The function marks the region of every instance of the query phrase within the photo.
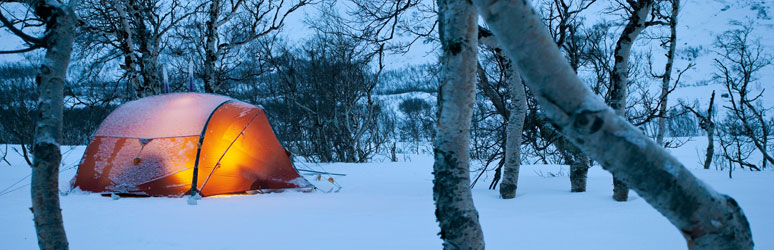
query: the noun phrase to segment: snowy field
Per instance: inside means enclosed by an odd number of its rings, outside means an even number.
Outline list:
[[[195,206],[188,205],[185,198],[123,198],[116,200],[94,194],[74,193],[61,197],[65,226],[72,249],[384,249],[440,249],[439,229],[435,221],[432,197],[432,158],[428,155],[404,155],[397,163],[335,164],[320,165],[327,171],[348,174],[334,179],[343,187],[338,193],[287,193],[202,198]],[[537,165],[522,167],[517,198],[510,200],[499,199],[497,191],[485,189],[490,180],[480,180],[474,191],[474,197],[484,231],[488,249],[686,249],[685,243],[679,232],[664,218],[633,192],[629,202],[620,203],[612,201],[612,177],[597,165],[590,170],[587,193],[570,193],[567,167]],[[700,178],[718,191],[731,195],[740,203],[750,222],[757,249],[774,249],[774,196],[767,193],[774,188],[774,171],[768,170],[761,172],[735,171],[733,179],[728,179],[727,172],[700,169],[697,157],[706,143],[700,137],[673,152]],[[36,239],[30,210],[28,168],[21,157],[11,151],[8,155],[11,166],[4,162],[0,163],[0,189],[6,189],[0,197],[0,240],[3,249],[37,249]],[[65,190],[85,147],[62,147],[65,154],[59,188]],[[327,182],[308,177],[314,184],[327,188]]]

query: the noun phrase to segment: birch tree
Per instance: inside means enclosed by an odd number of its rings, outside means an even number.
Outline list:
[[[674,157],[643,134],[604,102],[582,83],[562,56],[538,17],[526,1],[475,0],[474,2],[483,18],[491,28],[497,39],[518,67],[530,90],[534,93],[546,115],[563,135],[594,159],[602,163],[603,168],[618,176],[646,201],[669,220],[684,236],[690,249],[753,249],[753,243],[749,224],[741,208],[733,198],[715,191],[694,176]]]
[[[196,13],[201,6],[191,2],[179,0],[162,1],[158,0],[141,0],[137,1],[119,0],[84,0],[77,10],[79,21],[79,36],[76,42],[79,49],[78,58],[99,68],[104,68],[101,65],[119,58],[123,58],[120,68],[125,72],[122,78],[127,80],[133,91],[131,98],[138,98],[163,93],[160,75],[159,61],[163,50],[171,46],[170,31]]]
[[[507,124],[506,128],[507,132],[505,146],[505,156],[499,189],[501,197],[505,199],[510,199],[515,197],[518,182],[519,170],[521,162],[521,148],[522,134],[526,112],[526,96],[520,75],[508,58],[502,55],[502,50],[491,32],[479,26],[478,41],[490,48],[494,49],[496,56],[504,57],[505,63],[505,77],[510,94],[512,108],[506,111],[504,100],[495,97],[494,91],[488,83],[487,77],[482,66],[478,63],[477,68],[477,72],[484,89],[485,94],[493,103]]]
[[[582,22],[582,18],[579,14],[591,7],[597,0],[544,0],[540,10],[549,32],[560,49],[566,57],[572,68],[575,72],[585,63],[584,59],[587,45],[590,41],[581,37],[580,33]],[[585,192],[588,172],[590,165],[588,158],[584,153],[561,136],[556,136],[555,145],[565,164],[570,166],[570,174],[571,192]],[[541,129],[550,129],[547,125]],[[554,136],[557,133],[549,133]]]
[[[619,116],[626,117],[626,101],[628,84],[629,62],[632,47],[636,39],[646,27],[646,22],[655,2],[652,0],[629,0],[626,4],[620,3],[622,7],[628,14],[627,23],[616,44],[614,56],[615,60],[613,73],[611,77],[611,82],[610,93],[608,103],[616,112]],[[619,201],[627,201],[629,190],[624,181],[613,173],[613,182],[614,186],[613,195],[614,200]]]
[[[674,62],[677,40],[677,29],[680,0],[671,0],[671,14],[668,20],[670,31],[670,35],[668,41],[668,47],[666,56],[667,60],[664,73],[660,77],[662,80],[661,92],[659,104],[659,116],[657,126],[657,131],[656,140],[659,145],[664,145],[664,138],[666,127],[666,120],[668,95],[670,91],[671,76]]]
[[[511,101],[513,105],[507,125],[507,132],[505,152],[505,163],[503,169],[502,181],[500,185],[500,194],[503,199],[510,199],[515,197],[518,182],[519,172],[521,161],[521,148],[522,134],[526,112],[526,96],[520,75],[510,62],[507,68],[507,75],[506,77],[511,94]]]
[[[752,164],[746,163],[738,156],[743,154],[739,148],[746,146],[739,144],[752,144],[752,148],[756,149],[762,155],[763,159],[761,168],[766,168],[767,164],[774,164],[774,157],[770,153],[770,148],[768,142],[771,138],[774,127],[772,120],[768,120],[765,115],[770,108],[764,108],[759,97],[764,95],[765,89],[756,90],[752,87],[758,82],[758,76],[761,70],[772,64],[772,58],[764,52],[760,40],[750,38],[753,28],[751,23],[745,24],[733,22],[734,28],[718,35],[715,42],[720,58],[714,59],[714,65],[717,70],[714,77],[723,84],[729,97],[729,105],[723,106],[727,111],[727,119],[719,125],[724,133],[720,134],[721,139],[721,145],[724,149],[724,158],[738,164],[742,167],[747,166],[753,168],[758,168]],[[729,145],[725,142],[732,138],[731,144],[735,144],[737,157],[734,157],[725,150]],[[727,136],[731,137],[723,140]]]
[[[467,1],[438,0],[439,35],[442,47],[440,85],[438,100],[439,114],[435,144],[435,152],[433,197],[436,205],[435,213],[441,229],[440,234],[445,249],[484,249],[483,233],[478,220],[478,213],[474,205],[470,189],[469,158],[470,128],[475,91],[475,80],[477,49],[477,15],[472,3]]]
[[[704,169],[709,169],[712,162],[713,157],[714,153],[714,136],[716,128],[713,117],[713,111],[715,95],[715,91],[713,91],[710,100],[706,113],[700,112],[697,107],[682,105],[684,109],[688,110],[696,116],[699,120],[699,124],[702,129],[704,129],[707,136],[708,144],[705,155],[705,160],[703,165]]]
[[[64,228],[59,199],[59,167],[61,160],[61,155],[59,145],[62,139],[63,97],[63,90],[73,44],[73,38],[76,22],[72,6],[52,0],[37,0],[35,1],[23,1],[35,16],[34,20],[27,19],[10,21],[0,13],[0,20],[5,28],[26,42],[30,47],[14,51],[6,51],[2,53],[18,53],[30,51],[41,48],[46,50],[43,62],[40,66],[36,80],[38,84],[37,119],[35,127],[31,184],[32,213],[40,249],[68,249],[68,242]],[[33,27],[46,27],[42,37],[36,37],[27,33],[23,29],[29,25]],[[18,28],[13,23],[22,23],[22,28]]]
[[[129,84],[131,86],[137,91],[141,91],[143,85],[140,81],[138,69],[139,60],[135,51],[136,44],[134,43],[133,36],[133,31],[130,22],[129,16],[126,10],[126,5],[124,1],[117,0],[113,0],[112,3],[115,7],[119,25],[116,33],[124,59],[123,65],[120,66],[126,73],[126,77]]]
[[[284,24],[287,17],[292,13],[311,2],[310,0],[299,0],[291,2],[272,0],[211,0],[207,12],[203,17],[204,39],[194,39],[193,43],[205,42],[196,48],[203,48],[203,69],[204,91],[210,93],[219,93],[222,85],[232,77],[226,75],[241,61],[241,57],[234,54],[245,51],[239,49],[251,43],[280,29]]]

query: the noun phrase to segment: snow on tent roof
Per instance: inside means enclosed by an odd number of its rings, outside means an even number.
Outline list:
[[[96,132],[95,136],[123,137],[134,138],[156,138],[165,137],[196,136],[200,135],[211,113],[221,104],[231,99],[224,96],[194,93],[174,93],[145,98],[125,103],[112,112],[102,123]]]

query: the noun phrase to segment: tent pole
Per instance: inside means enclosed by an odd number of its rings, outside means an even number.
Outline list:
[[[205,134],[210,121],[212,117],[215,113],[221,107],[225,104],[231,102],[231,100],[228,100],[216,106],[210,114],[204,126],[200,135],[199,140],[197,147],[197,151],[194,165],[192,183],[190,193],[192,197],[196,195],[200,191],[197,189],[198,173],[198,168],[199,162],[201,155],[201,151],[203,144]]]

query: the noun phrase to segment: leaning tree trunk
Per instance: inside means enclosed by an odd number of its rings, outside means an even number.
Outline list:
[[[64,228],[59,199],[59,167],[61,159],[59,144],[62,138],[63,106],[63,90],[71,54],[76,22],[74,13],[71,7],[54,1],[35,1],[30,4],[38,16],[46,22],[46,33],[45,42],[46,54],[37,77],[39,97],[38,102],[38,117],[36,122],[31,184],[32,210],[40,249],[68,249],[68,243]]]
[[[470,190],[469,155],[470,129],[475,91],[475,77],[477,58],[477,17],[474,6],[469,1],[438,0],[439,14],[439,32],[443,54],[441,58],[442,67],[440,78],[441,85],[438,98],[439,116],[435,146],[434,180],[433,195],[436,207],[435,213],[441,229],[440,236],[443,241],[444,249],[484,249],[483,235],[478,219],[478,214],[475,208]]]
[[[474,0],[483,18],[490,26],[496,37],[511,58],[518,66],[526,83],[537,99],[546,115],[564,136],[594,159],[600,162],[605,169],[618,176],[652,206],[677,227],[686,239],[690,249],[753,249],[753,243],[749,224],[742,210],[734,199],[726,195],[718,193],[691,174],[681,163],[608,106],[580,81],[553,42],[540,18],[526,1],[515,0],[507,1],[485,0]]]
[[[617,42],[614,54],[615,58],[614,69],[611,79],[611,92],[608,103],[616,112],[619,115],[625,118],[627,90],[630,52],[634,42],[639,34],[646,28],[645,23],[648,16],[654,4],[653,0],[639,0],[638,2],[630,1],[633,9],[633,14],[629,17],[628,22]],[[628,200],[628,194],[629,190],[624,181],[613,173],[613,182],[614,186],[613,197],[615,201],[624,201]]]
[[[672,13],[669,22],[670,30],[669,47],[667,53],[667,62],[665,66],[665,71],[662,77],[662,86],[660,98],[659,117],[657,125],[657,134],[656,138],[659,145],[664,145],[664,137],[666,128],[665,124],[669,89],[675,54],[677,38],[677,27],[680,0],[672,0]]]

